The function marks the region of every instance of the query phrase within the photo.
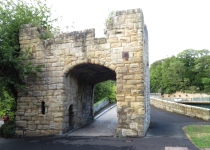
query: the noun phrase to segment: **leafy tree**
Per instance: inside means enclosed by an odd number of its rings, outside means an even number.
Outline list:
[[[186,90],[195,91],[202,90],[206,91],[210,90],[210,59],[209,50],[203,49],[204,50],[199,50],[187,49],[177,55],[177,57],[173,56],[169,58],[160,60],[153,63],[150,68],[150,82],[151,92],[171,93],[178,91],[182,91]]]
[[[161,66],[163,62],[163,60],[159,60],[161,61],[157,61],[152,64],[150,68],[150,82],[151,92],[153,93],[162,92],[160,91],[161,89],[161,83],[162,77]]]
[[[96,103],[106,97],[108,97],[110,101],[111,102],[115,102],[116,100],[116,86],[114,81],[108,80],[110,81],[106,81],[101,83],[96,84],[94,88],[94,103]]]
[[[210,87],[210,55],[205,55],[202,57],[198,58],[195,62],[195,67],[193,71],[197,73],[196,78],[196,79],[200,79],[200,81],[201,81],[199,85],[201,89],[208,89],[209,91]]]
[[[166,58],[161,67],[162,75],[162,79],[161,86],[164,90],[165,93],[170,93],[175,92],[175,91],[180,89],[182,84],[179,84],[183,81],[182,76],[183,72],[184,74],[184,70],[183,68],[184,64],[181,62],[174,56],[171,57],[167,59]]]
[[[14,97],[10,96],[7,91],[3,91],[4,96],[6,100],[2,100],[0,97],[0,118],[2,118],[6,112],[7,113],[8,113],[10,120],[13,120],[16,113],[13,111],[10,110],[15,110],[16,108],[16,103],[14,99]]]
[[[28,77],[32,77],[39,78],[39,76],[37,76],[37,72],[41,72],[41,68],[44,65],[39,65],[35,66],[30,62],[24,63],[31,55],[30,51],[30,47],[25,50],[21,50],[19,42],[19,32],[21,28],[21,25],[30,23],[34,26],[40,31],[40,37],[45,38],[46,36],[41,35],[44,32],[48,32],[50,36],[50,30],[52,30],[52,23],[58,20],[58,18],[54,19],[51,19],[51,8],[47,7],[46,3],[39,0],[32,0],[28,3],[22,0],[9,0],[5,1],[0,1],[0,61],[0,92],[1,102],[8,98],[3,94],[6,90],[16,101],[17,97],[17,92],[18,90],[22,91],[26,91],[26,88],[24,80]]]

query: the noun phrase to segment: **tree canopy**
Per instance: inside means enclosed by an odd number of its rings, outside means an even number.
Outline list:
[[[5,113],[6,109],[10,109],[10,119],[14,118],[15,112],[16,111],[17,91],[19,91],[27,93],[25,79],[29,78],[40,78],[37,73],[42,72],[41,68],[45,65],[33,65],[33,63],[27,60],[32,56],[30,44],[27,49],[21,49],[19,42],[19,33],[21,29],[23,24],[32,24],[33,27],[37,27],[39,33],[38,38],[44,39],[51,38],[53,29],[52,23],[58,21],[59,17],[54,19],[51,18],[51,8],[46,5],[45,1],[37,0],[31,0],[27,2],[23,0],[9,0],[5,1],[0,1],[0,88],[0,117]]]
[[[94,103],[96,103],[106,97],[108,97],[110,102],[112,103],[116,101],[116,82],[111,80],[108,81],[107,81],[100,83],[96,84],[94,88]]]
[[[210,70],[209,66],[210,62],[210,55],[208,55],[210,51],[205,49],[201,50],[199,50],[187,49],[177,55],[177,57],[173,56],[165,59],[159,60],[153,63],[150,68],[150,84],[151,92],[154,92],[167,93],[167,94],[176,92],[177,91],[187,91],[194,92],[202,90],[206,91],[210,91]]]
[[[23,0],[8,0],[6,1],[0,1],[0,60],[0,95],[1,99],[6,99],[4,92],[5,90],[12,96],[16,99],[17,97],[17,90],[21,90],[23,91],[26,89],[24,80],[28,77],[38,77],[36,72],[41,72],[42,65],[33,66],[31,62],[24,63],[26,59],[31,56],[30,47],[25,51],[21,51],[19,40],[19,32],[23,24],[32,24],[32,26],[40,28],[40,37],[42,38],[47,36],[42,36],[42,31],[48,32],[50,36],[50,30],[52,30],[52,23],[58,20],[59,18],[51,19],[51,9],[43,2],[39,0],[31,0],[30,2],[26,2]]]

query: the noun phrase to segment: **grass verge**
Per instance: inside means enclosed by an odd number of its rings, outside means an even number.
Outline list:
[[[185,132],[187,136],[197,147],[202,148],[210,148],[210,125],[190,125],[183,128],[183,129]]]

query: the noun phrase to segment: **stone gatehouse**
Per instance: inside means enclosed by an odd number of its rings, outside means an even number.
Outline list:
[[[140,137],[144,136],[150,123],[150,113],[149,96],[150,90],[149,80],[148,37],[147,28],[144,24],[143,14],[141,9],[134,9],[123,11],[117,11],[111,22],[107,25],[106,38],[95,38],[95,29],[89,29],[82,31],[77,31],[56,35],[50,40],[42,40],[38,38],[38,33],[37,28],[30,25],[23,25],[19,38],[22,51],[29,47],[33,55],[30,59],[34,65],[44,64],[46,66],[41,69],[45,72],[38,74],[43,78],[39,79],[29,78],[25,80],[27,84],[28,94],[18,92],[18,102],[16,120],[16,134],[29,136],[52,135],[56,135],[61,134],[84,124],[93,119],[93,93],[94,85],[103,81],[110,80],[116,80],[117,90],[117,113],[118,120],[117,135]]]

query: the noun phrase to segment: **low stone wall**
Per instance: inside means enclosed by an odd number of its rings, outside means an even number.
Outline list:
[[[208,95],[204,93],[185,93],[187,92],[183,93],[179,91],[175,92],[177,93],[169,94],[163,94],[162,97],[167,98],[190,98],[188,99],[193,98],[197,98],[206,97],[210,97],[210,95]]]
[[[105,99],[107,100],[104,100],[99,103],[95,105],[94,106],[94,115],[96,113],[109,104],[109,99]]]
[[[184,115],[191,117],[194,117],[202,119],[208,121],[210,121],[210,109],[187,105],[174,102],[163,100],[152,97],[150,97],[150,104],[156,107],[167,111]]]
[[[150,93],[150,96],[154,97],[158,97],[161,98],[161,93]]]

